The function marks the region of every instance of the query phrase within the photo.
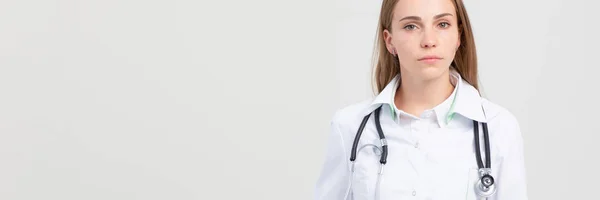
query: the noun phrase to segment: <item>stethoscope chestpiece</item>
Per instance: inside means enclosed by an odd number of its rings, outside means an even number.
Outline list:
[[[480,178],[475,185],[475,192],[476,192],[478,196],[485,197],[489,197],[493,195],[496,191],[496,188],[493,176],[491,176],[491,169],[489,168],[480,168],[479,171]]]
[[[491,187],[494,183],[494,179],[491,175],[488,174],[484,175],[481,179],[482,185],[485,187]]]

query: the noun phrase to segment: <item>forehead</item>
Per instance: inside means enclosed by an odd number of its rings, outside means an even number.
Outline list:
[[[449,13],[456,16],[453,0],[399,0],[394,8],[394,18],[399,19],[406,16],[417,16],[423,18],[424,20],[433,18],[436,15],[443,13]]]

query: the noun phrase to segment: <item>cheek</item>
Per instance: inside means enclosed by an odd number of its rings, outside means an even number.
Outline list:
[[[416,39],[416,34],[412,34],[404,32],[397,32],[394,37],[398,45],[404,46],[407,45],[413,41],[417,40]]]
[[[400,33],[396,38],[395,42],[399,55],[401,58],[405,57],[412,56],[413,53],[417,51],[420,46],[418,38],[412,34]]]
[[[454,51],[458,42],[458,32],[455,30],[451,30],[453,31],[441,31],[439,34],[439,39],[440,45],[449,50]]]

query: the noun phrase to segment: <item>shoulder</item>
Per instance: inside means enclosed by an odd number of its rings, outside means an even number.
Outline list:
[[[500,151],[508,151],[513,145],[517,144],[522,143],[522,135],[517,117],[510,111],[506,108],[488,100],[482,97],[482,104],[486,117],[490,135],[494,141],[498,141],[497,146],[503,150]]]
[[[370,100],[366,100],[348,105],[340,108],[336,111],[331,120],[331,124],[334,128],[338,129],[343,138],[349,137],[353,137],[353,130],[357,128],[362,120],[364,116],[361,116],[364,111],[371,105],[372,99]]]
[[[483,108],[488,124],[492,124],[496,126],[510,127],[514,128],[519,126],[518,120],[514,114],[506,108],[502,106],[488,100],[489,99],[482,98],[482,104]]]
[[[501,123],[505,125],[518,125],[518,121],[514,114],[510,111],[504,107],[489,100],[485,98],[482,98],[482,104],[486,118],[489,124],[490,123]]]

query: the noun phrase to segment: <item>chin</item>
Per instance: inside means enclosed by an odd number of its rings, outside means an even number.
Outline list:
[[[420,66],[418,70],[414,70],[418,73],[418,76],[422,77],[422,79],[426,80],[430,80],[439,78],[449,70],[449,66],[445,66],[445,67],[440,64],[438,65],[426,65]]]

